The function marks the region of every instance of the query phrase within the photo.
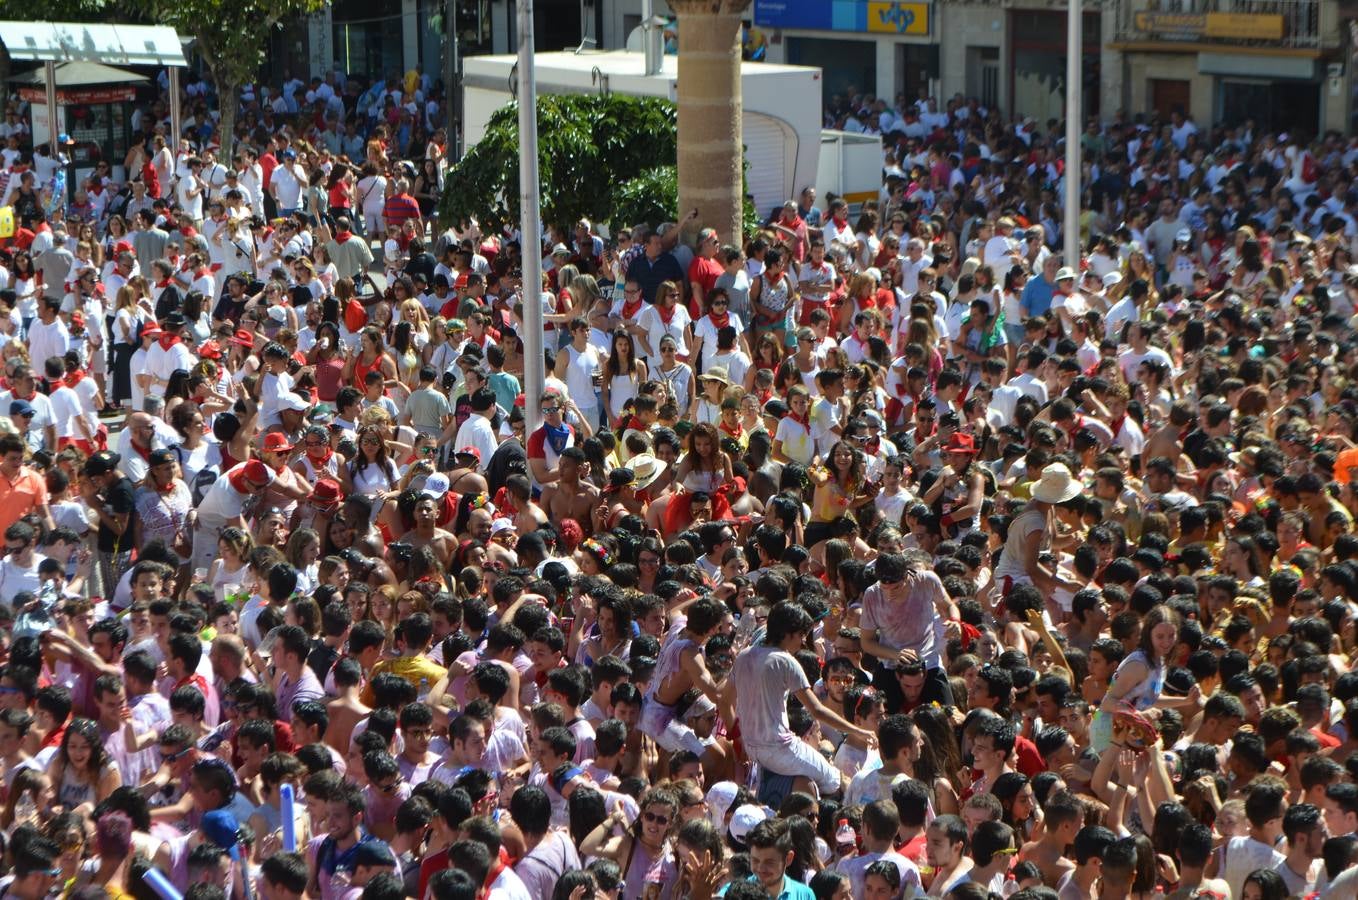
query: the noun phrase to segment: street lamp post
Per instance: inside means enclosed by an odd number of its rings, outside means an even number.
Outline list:
[[[542,293],[538,158],[538,138],[536,116],[536,84],[535,80],[533,6],[532,0],[518,0],[518,100],[519,104],[521,228],[524,348],[525,434],[531,434],[541,423],[540,398],[545,382],[545,373]]]
[[[1081,0],[1068,0],[1066,99],[1065,189],[1063,225],[1064,265],[1078,270],[1080,258],[1080,233],[1081,163],[1080,151],[1082,84],[1082,19]]]

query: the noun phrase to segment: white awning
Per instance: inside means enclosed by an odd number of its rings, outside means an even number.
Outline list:
[[[0,41],[13,59],[47,62],[92,62],[114,65],[160,65],[183,67],[187,65],[180,39],[173,28],[166,26],[111,25],[100,24],[2,21],[0,25]]]

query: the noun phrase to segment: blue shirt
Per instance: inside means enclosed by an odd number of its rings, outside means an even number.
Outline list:
[[[774,896],[774,900],[815,900],[815,895],[810,887],[784,874],[782,890]],[[717,896],[725,896],[730,884],[728,883],[719,890]],[[746,881],[757,882],[757,876],[751,874]]]
[[[1048,282],[1041,276],[1030,279],[1026,284],[1020,299],[1021,307],[1026,310],[1026,317],[1030,318],[1047,314],[1051,307],[1056,286],[1054,282]],[[1008,323],[1017,325],[1022,323]]]

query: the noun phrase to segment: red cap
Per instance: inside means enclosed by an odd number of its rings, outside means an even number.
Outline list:
[[[956,432],[950,437],[948,443],[941,449],[946,453],[957,453],[976,454],[974,439],[970,434],[960,432]]]
[[[214,340],[207,340],[198,348],[198,355],[203,358],[208,359],[220,359],[223,355],[220,345]]]
[[[268,485],[274,481],[274,472],[259,459],[252,459],[243,464],[242,475],[251,482],[257,484]]]
[[[320,505],[328,506],[337,505],[342,498],[340,485],[332,479],[322,478],[316,482],[311,498],[313,503]]]
[[[481,451],[476,447],[468,445],[457,451],[457,455],[469,455],[474,456],[479,463],[482,457]]]
[[[263,452],[287,452],[293,449],[293,445],[288,441],[286,435],[277,432],[273,432],[265,435],[262,447]]]
[[[131,252],[134,250],[133,245],[128,241],[118,241],[114,247],[114,253]]]

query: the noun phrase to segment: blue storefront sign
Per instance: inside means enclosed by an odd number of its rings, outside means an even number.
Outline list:
[[[928,36],[930,4],[916,0],[754,0],[754,24],[759,27],[857,32],[891,33],[922,36]]]

